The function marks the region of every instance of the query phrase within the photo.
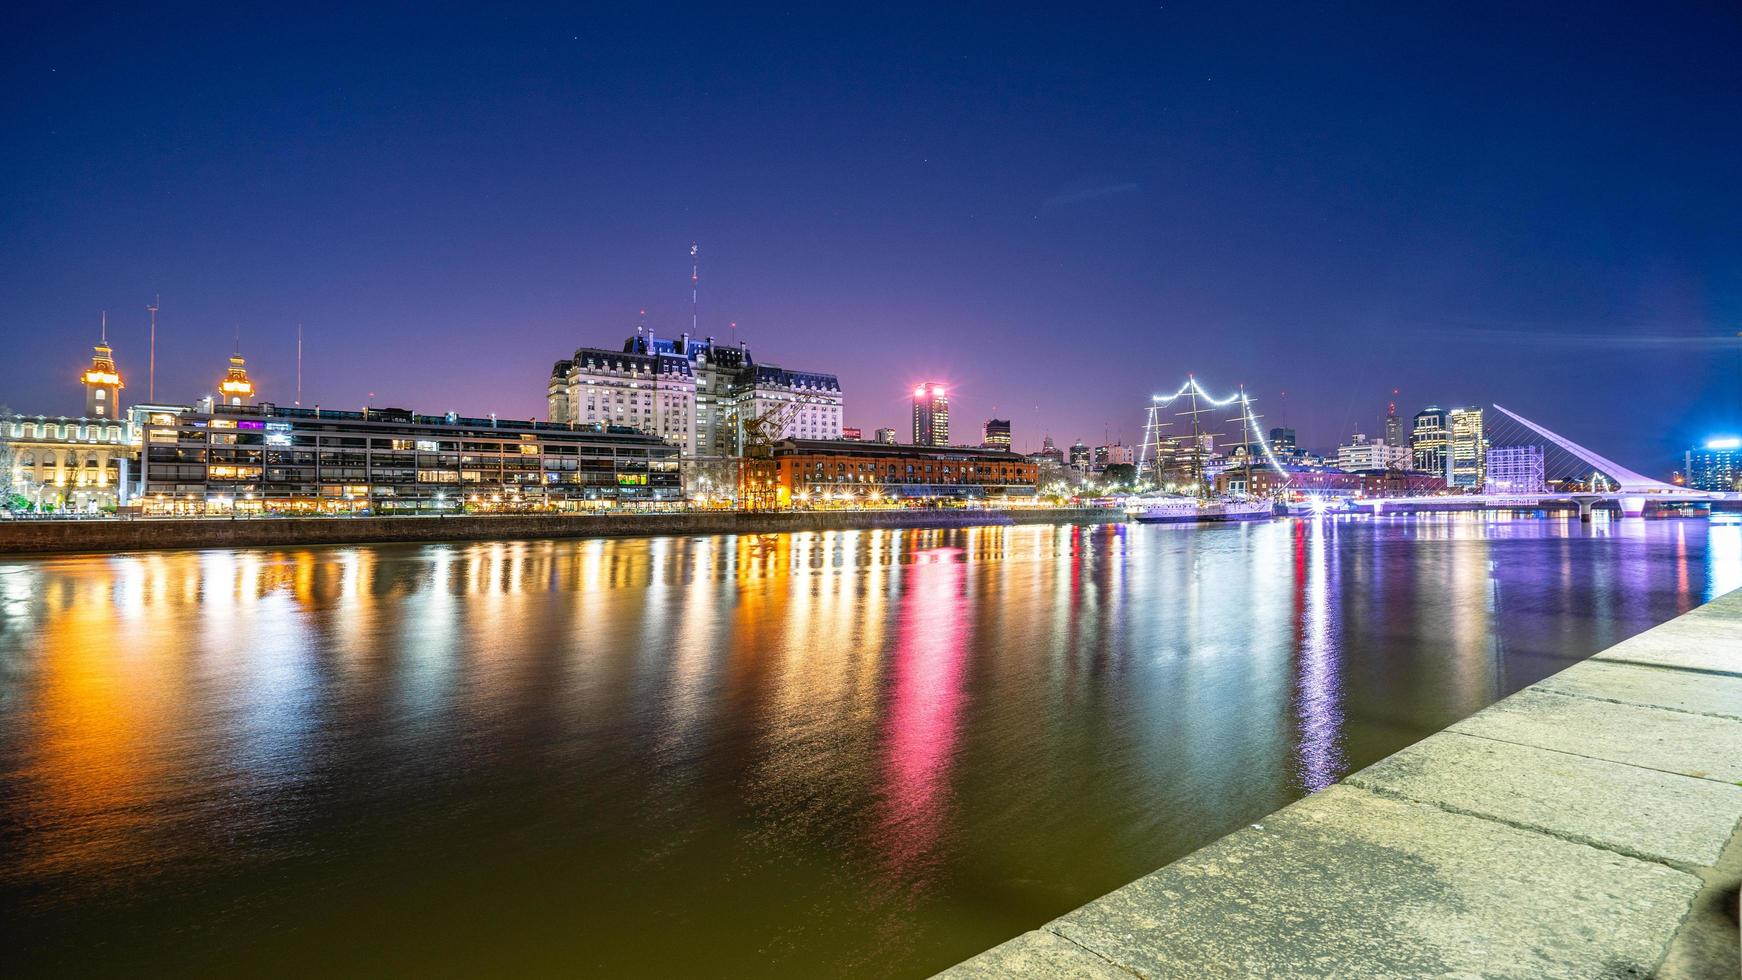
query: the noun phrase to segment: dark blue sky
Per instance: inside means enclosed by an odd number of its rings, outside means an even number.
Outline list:
[[[701,241],[703,332],[739,334],[763,360],[841,375],[850,425],[907,427],[906,391],[920,378],[951,382],[959,438],[992,413],[1014,417],[1018,445],[1138,434],[1144,403],[1191,371],[1219,390],[1244,380],[1274,423],[1298,426],[1303,443],[1331,446],[1355,429],[1373,432],[1393,386],[1403,407],[1498,401],[1655,473],[1691,438],[1742,425],[1742,7],[1578,4],[1164,5],[1124,9],[817,5],[761,13],[727,5],[488,12],[380,5],[142,9],[8,8],[1,61],[0,286],[5,293],[0,402],[30,412],[78,412],[77,375],[105,307],[131,399],[145,398],[145,302],[160,292],[158,397],[191,400],[219,377],[235,326],[266,398],[292,400],[295,324],[306,324],[305,403],[402,405],[422,410],[540,416],[549,363],[580,345],[617,346],[642,309],[662,332],[688,325],[687,243]]]

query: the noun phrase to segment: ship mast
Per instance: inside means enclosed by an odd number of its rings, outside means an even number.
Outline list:
[[[1194,484],[1193,495],[1202,498],[1207,498],[1204,474],[1203,455],[1203,436],[1198,416],[1201,410],[1198,405],[1196,378],[1192,376],[1193,382],[1190,386],[1191,409],[1189,413],[1192,421],[1193,437],[1191,450],[1190,473]]]
[[[1252,436],[1251,414],[1244,391],[1244,387],[1241,383],[1239,390],[1239,398],[1242,414],[1242,430],[1244,465],[1244,486],[1247,497],[1253,496],[1252,489],[1252,472],[1251,465],[1253,441]]]

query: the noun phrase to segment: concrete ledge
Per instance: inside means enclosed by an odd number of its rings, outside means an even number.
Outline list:
[[[778,533],[838,530],[947,528],[955,527],[1124,522],[1124,511],[1097,508],[958,509],[743,513],[721,512],[628,514],[408,517],[62,521],[54,520],[0,520],[0,554],[24,554],[364,544],[373,543]]]
[[[1742,592],[1729,594],[1517,694],[1316,794],[944,974],[951,977],[1106,976],[1181,977],[1438,977],[1737,976],[1740,969],[1734,908],[1742,869]]]
[[[1048,929],[1143,976],[1215,977],[1348,976],[1644,976],[1654,968],[1701,885],[1685,872],[1420,804],[1391,800],[1352,787],[1332,787],[1054,922]]]

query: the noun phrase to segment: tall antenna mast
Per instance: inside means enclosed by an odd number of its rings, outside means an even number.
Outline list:
[[[106,310],[101,312],[100,327],[100,342],[106,346]]]
[[[148,402],[155,404],[154,382],[155,366],[155,316],[159,309],[160,301],[160,294],[157,294],[148,308],[150,326],[149,331],[148,388]]]
[[[692,327],[691,336],[699,336],[699,248],[697,243],[692,241],[690,248],[690,254],[692,258]]]
[[[303,326],[299,322],[297,330],[297,356],[296,379],[296,390],[295,405],[300,407],[302,390],[302,366]]]

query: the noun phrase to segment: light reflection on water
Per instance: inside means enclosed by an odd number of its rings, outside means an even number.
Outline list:
[[[391,971],[744,975],[925,974],[1037,924],[1434,731],[1573,661],[1742,583],[1742,525],[1681,520],[1575,522],[1454,518],[1289,521],[1229,528],[1045,527],[149,554],[0,562],[0,896],[24,941],[9,958],[30,974],[161,966],[164,973]]]

